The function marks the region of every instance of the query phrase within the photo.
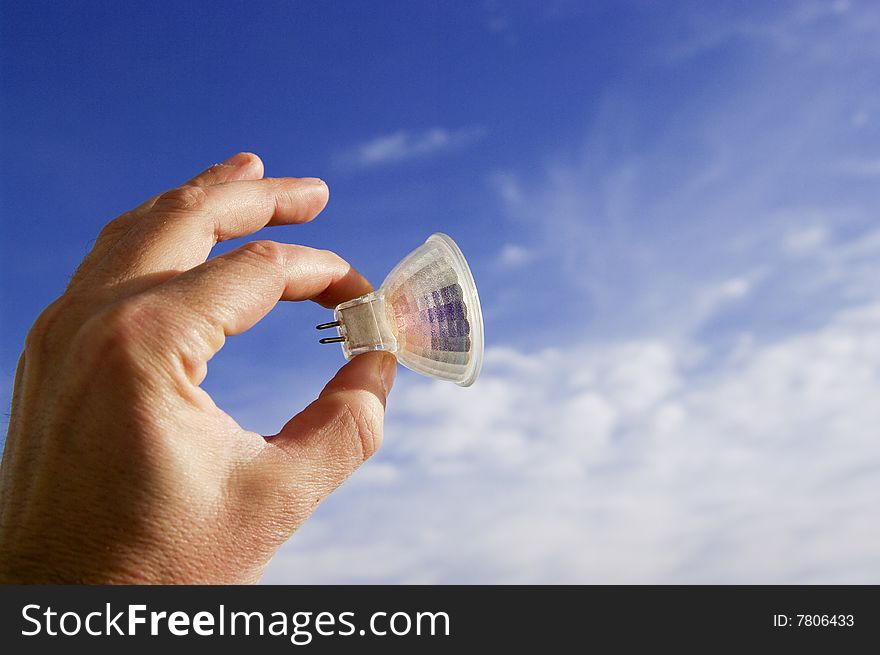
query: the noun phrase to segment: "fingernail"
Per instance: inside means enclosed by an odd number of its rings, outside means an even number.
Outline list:
[[[386,396],[390,393],[392,387],[396,376],[397,365],[397,361],[395,357],[389,353],[385,353],[382,358],[381,371],[381,375]]]
[[[250,162],[252,158],[252,154],[245,152],[240,152],[230,157],[222,163],[225,165],[237,167],[241,167]]]

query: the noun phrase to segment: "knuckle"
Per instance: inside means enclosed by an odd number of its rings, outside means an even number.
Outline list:
[[[333,266],[336,270],[338,275],[341,277],[348,274],[352,271],[352,265],[340,255],[334,251],[325,249],[320,251],[321,253],[326,259],[327,264]]]
[[[249,202],[253,203],[255,209],[258,209],[260,213],[269,216],[273,215],[278,211],[279,205],[279,192],[276,188],[276,180],[272,178],[262,178],[253,182],[255,193],[249,198]]]
[[[219,174],[223,172],[227,168],[226,164],[218,162],[211,165],[198,175],[191,184],[197,181],[200,185],[206,182],[212,181],[217,178]]]
[[[104,225],[100,231],[96,239],[97,243],[103,242],[116,237],[121,233],[130,227],[132,219],[132,214],[128,212],[113,219]]]
[[[63,296],[54,301],[40,313],[28,333],[25,339],[25,350],[38,351],[45,349],[57,327],[66,312],[67,302],[66,298]]]
[[[241,248],[247,256],[253,257],[265,262],[280,266],[284,259],[284,253],[282,245],[277,242],[269,240],[259,240],[250,242]]]
[[[154,207],[164,211],[179,212],[193,212],[202,209],[206,204],[208,197],[208,193],[204,187],[188,184],[183,186],[172,189],[162,194],[157,200]]]
[[[319,252],[320,254],[329,259],[333,260],[337,262],[344,262],[344,260],[339,254],[332,250],[326,249],[320,249]]]
[[[382,417],[370,403],[356,402],[344,402],[342,419],[344,423],[344,432],[348,436],[352,446],[356,449],[357,455],[361,461],[365,461],[375,454],[381,445],[383,434],[383,424]]]
[[[142,299],[130,299],[121,302],[92,317],[83,327],[79,335],[77,351],[92,358],[98,358],[103,366],[127,368],[140,361],[139,355],[144,344],[144,335],[161,331],[156,329],[159,322],[158,311],[153,305]]]

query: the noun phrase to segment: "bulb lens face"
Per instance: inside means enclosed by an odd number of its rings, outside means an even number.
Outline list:
[[[433,235],[421,246],[399,263],[386,279],[379,291],[385,302],[385,308],[398,346],[396,354],[401,363],[415,371],[441,379],[453,381],[463,386],[470,386],[479,374],[483,353],[483,324],[479,299],[472,274],[459,248],[449,236],[439,233]]]

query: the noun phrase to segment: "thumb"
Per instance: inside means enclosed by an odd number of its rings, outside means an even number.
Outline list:
[[[382,441],[385,403],[396,374],[396,357],[385,352],[370,352],[358,356],[341,368],[336,375],[325,387],[318,398],[286,424],[279,434],[269,440],[268,445],[282,454],[278,459],[283,462],[277,469],[288,487],[298,495],[307,494],[312,505],[330,493],[379,448]]]

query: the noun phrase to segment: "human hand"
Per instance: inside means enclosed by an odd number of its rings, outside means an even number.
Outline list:
[[[280,300],[312,300],[329,307],[372,290],[368,282],[341,258],[331,252],[261,240],[205,261],[217,241],[248,235],[267,225],[303,224],[316,216],[329,200],[327,187],[320,179],[264,178],[261,159],[243,152],[114,220],[104,228],[63,295],[42,313],[29,333],[16,375],[9,429],[0,472],[0,580],[8,582],[100,583],[256,582],[272,555],[331,491],[376,450],[381,441],[385,398],[394,380],[396,359],[385,353],[362,354],[343,367],[316,400],[269,439],[239,427],[199,385],[206,376],[208,360],[222,347],[224,339],[253,327]]]

